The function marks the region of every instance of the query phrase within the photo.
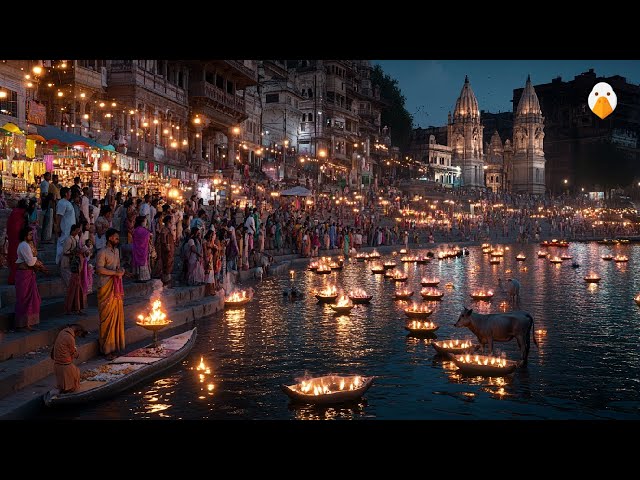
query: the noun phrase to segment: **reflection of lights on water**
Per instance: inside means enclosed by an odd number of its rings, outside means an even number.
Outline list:
[[[210,392],[214,390],[214,385],[212,384],[208,384],[207,387],[208,391]]]
[[[199,380],[201,383],[204,382],[204,378],[205,378],[204,374],[199,374]]]
[[[547,332],[547,330],[545,329],[538,329],[537,331],[536,329],[536,334],[540,336],[546,336]]]

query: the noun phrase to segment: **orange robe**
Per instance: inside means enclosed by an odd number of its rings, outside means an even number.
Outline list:
[[[71,392],[78,389],[80,381],[80,372],[77,366],[73,365],[73,359],[78,358],[78,352],[76,348],[75,335],[72,328],[67,327],[60,332],[57,337],[52,352],[52,358],[54,362],[54,370],[57,382],[57,388],[62,392]]]

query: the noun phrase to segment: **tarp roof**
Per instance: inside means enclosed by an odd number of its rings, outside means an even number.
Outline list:
[[[103,145],[98,144],[95,140],[75,134],[70,132],[66,132],[54,126],[47,125],[45,126],[37,126],[38,134],[45,138],[47,142],[51,144],[74,145],[81,145],[94,148],[105,149]]]
[[[304,196],[304,197],[312,195],[311,191],[301,186],[297,186],[280,192],[280,196]]]

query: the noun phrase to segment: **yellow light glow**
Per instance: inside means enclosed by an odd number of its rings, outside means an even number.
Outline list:
[[[36,66],[38,65],[34,66],[32,70],[35,75],[39,75],[41,74],[43,70],[41,66]]]
[[[103,162],[101,165],[101,171],[104,172],[110,172],[111,170],[111,164],[108,162]]]
[[[63,95],[64,95],[62,91],[58,91],[57,94],[58,97],[63,97]]]
[[[233,127],[232,131],[234,135],[239,135],[240,131],[240,128],[238,127]]]

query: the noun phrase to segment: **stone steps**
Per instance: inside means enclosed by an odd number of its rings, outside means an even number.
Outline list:
[[[99,321],[97,308],[92,308],[87,317],[68,317],[49,321],[46,330],[42,332],[32,332],[21,339],[15,339],[12,343],[20,347],[21,354],[0,363],[0,399],[13,394],[53,373],[53,362],[50,358],[50,348],[60,328],[71,322],[81,323],[90,333],[86,338],[78,340],[79,359],[75,362],[79,364],[93,358],[99,354],[98,337],[98,329]],[[161,297],[172,322],[172,329],[211,315],[224,307],[224,301],[221,295],[202,298],[203,287],[195,288],[173,289]],[[152,338],[152,333],[135,324],[136,315],[148,308],[149,300],[144,297],[134,297],[125,302],[125,332],[126,344],[130,345],[143,340]],[[32,340],[25,340],[35,333],[42,334]],[[170,336],[168,332],[162,332],[161,337]],[[47,344],[43,343],[43,339],[48,339]]]

